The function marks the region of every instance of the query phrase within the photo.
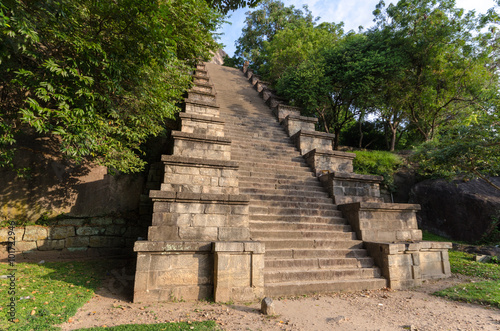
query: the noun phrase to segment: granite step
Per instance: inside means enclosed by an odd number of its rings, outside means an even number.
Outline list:
[[[303,222],[299,223],[295,222],[279,221],[262,221],[252,220],[249,222],[251,227],[251,231],[255,230],[266,231],[309,231],[327,231],[350,232],[352,227],[341,222],[344,220],[339,220],[336,223],[333,219],[330,223],[309,223]]]
[[[333,217],[342,218],[342,214],[340,211],[331,209],[324,209],[302,208],[286,208],[274,207],[258,206],[254,206],[252,203],[249,208],[249,213],[254,216],[261,215],[266,216],[264,215],[300,216],[310,216]]]
[[[356,235],[352,232],[328,231],[310,231],[304,230],[300,231],[266,230],[267,231],[251,230],[251,236],[253,240],[264,241],[271,239],[285,239],[289,240],[298,239],[318,239],[341,240],[356,240]]]
[[[300,249],[282,249],[278,250],[266,250],[266,254],[265,258],[270,260],[275,259],[307,259],[330,258],[367,258],[368,256],[366,249]]]
[[[308,239],[293,239],[274,239],[270,240],[262,240],[265,244],[266,249],[270,250],[279,249],[363,249],[363,242],[358,240],[348,239],[350,240],[337,240],[315,239],[314,240]]]
[[[385,288],[387,285],[387,281],[383,278],[370,278],[368,279],[331,280],[323,281],[309,281],[311,280],[270,284],[266,284],[265,291],[265,295],[271,297],[275,297],[303,295],[319,293],[340,292],[345,292],[369,290],[375,290]]]
[[[374,263],[373,259],[369,257],[363,258],[322,258],[300,259],[265,259],[265,266],[266,270],[275,270],[284,269],[288,270],[293,269],[318,269],[341,268],[350,268],[361,267],[366,268],[373,267]]]
[[[335,279],[336,280],[341,280],[362,279],[377,278],[381,276],[379,268],[349,268],[347,269],[326,269],[306,270],[302,269],[284,270],[265,270],[264,274],[265,284],[303,281],[323,281]]]

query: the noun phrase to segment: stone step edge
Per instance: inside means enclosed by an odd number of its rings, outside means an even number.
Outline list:
[[[159,201],[181,202],[202,203],[216,203],[239,204],[249,204],[249,199],[248,195],[238,194],[216,194],[200,193],[182,192],[178,192],[155,190],[150,190],[149,196],[154,202]]]
[[[199,165],[203,167],[225,168],[229,168],[238,169],[239,166],[237,161],[207,159],[186,157],[182,156],[170,155],[162,155],[161,160],[164,165],[169,165],[194,166]]]

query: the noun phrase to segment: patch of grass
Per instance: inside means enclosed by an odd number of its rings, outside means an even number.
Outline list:
[[[466,284],[462,284],[440,291],[433,293],[435,295],[458,301],[490,305],[500,308],[500,265],[492,263],[483,263],[474,261],[474,255],[463,252],[455,251],[449,251],[450,264],[452,273],[485,279],[485,281],[473,282]]]
[[[0,264],[0,275],[10,275],[9,269],[16,268],[16,286],[15,295],[8,294],[10,279],[0,279],[0,330],[58,330],[53,326],[67,321],[69,317],[73,316],[79,308],[93,296],[103,277],[110,268],[114,265],[113,261],[100,260],[102,261],[88,261],[54,262],[42,264],[24,263],[19,263],[12,267],[5,263]],[[17,323],[9,322],[8,305],[12,296],[15,298]]]
[[[466,284],[462,284],[440,291],[434,293],[434,295],[444,297],[448,299],[465,302],[483,304],[494,306],[500,308],[500,281],[485,281],[481,282],[477,282]]]
[[[422,230],[423,240],[427,241],[446,242],[450,242],[451,240],[447,238],[440,236],[425,230]]]
[[[477,277],[482,278],[486,280],[493,280],[500,281],[500,265],[493,263],[483,263],[474,261],[474,255],[463,252],[455,251],[449,251],[449,256],[451,269],[452,273],[460,274],[472,277]]]
[[[163,330],[168,331],[191,330],[199,331],[220,330],[215,322],[216,321],[206,321],[202,322],[195,322],[189,323],[185,322],[173,323],[145,324],[140,325],[138,324],[133,324],[123,325],[112,327],[98,327],[82,329],[76,331],[99,331],[103,330],[120,331],[146,331],[153,330],[158,331]]]

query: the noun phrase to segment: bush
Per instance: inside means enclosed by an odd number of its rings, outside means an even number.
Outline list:
[[[393,175],[403,163],[402,158],[397,155],[390,152],[382,151],[355,151],[356,157],[353,162],[354,172],[361,174],[366,174],[382,176],[384,177],[383,184],[389,191],[394,192],[396,188],[394,181]]]

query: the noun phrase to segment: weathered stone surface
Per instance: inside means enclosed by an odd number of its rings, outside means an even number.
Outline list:
[[[265,297],[261,302],[261,310],[262,314],[267,315],[276,315],[276,311],[275,306],[271,298],[267,297]]]
[[[479,240],[490,228],[495,214],[498,218],[500,211],[500,196],[497,190],[480,180],[472,180],[468,182],[458,181],[449,182],[442,180],[426,180],[415,185],[412,190],[410,202],[421,204],[422,209],[418,214],[419,225],[423,228],[452,239],[473,242]],[[490,179],[500,186],[500,177],[495,177]]]
[[[24,241],[31,241],[43,239],[47,239],[48,235],[48,233],[47,228],[46,228],[39,226],[26,226],[25,229],[23,237],[22,237]]]
[[[0,228],[0,242],[5,242],[9,241],[9,238],[14,236],[16,240],[17,241],[21,240],[23,237],[25,229],[23,228],[14,228],[14,230],[12,231],[10,229],[6,228],[2,228],[1,230]],[[13,241],[12,238],[10,241]],[[12,232],[13,232],[14,233],[9,233]]]
[[[105,228],[97,227],[80,227],[76,229],[76,234],[79,236],[88,236],[93,235],[102,234],[105,232]]]
[[[70,237],[66,239],[66,246],[67,248],[82,247],[88,247],[90,243],[90,237],[88,236],[77,236],[73,237]]]
[[[48,229],[49,233],[48,238],[51,239],[64,239],[70,237],[75,236],[76,232],[75,231],[75,227],[73,226],[59,226],[57,227],[52,227]]]
[[[23,241],[19,242],[16,242],[16,247],[15,245],[16,252],[20,252],[33,251],[37,250],[37,245],[35,241]]]
[[[38,250],[44,251],[55,250],[61,250],[65,248],[65,240],[38,240],[37,242],[37,246]]]

